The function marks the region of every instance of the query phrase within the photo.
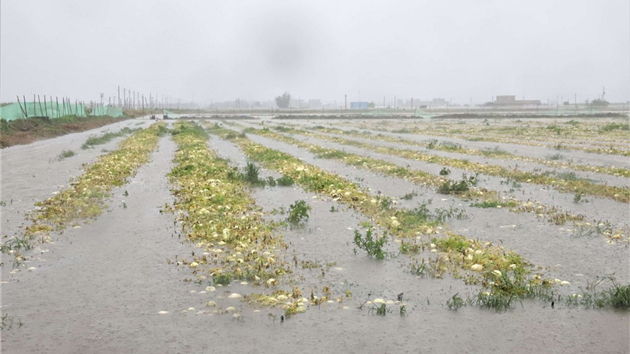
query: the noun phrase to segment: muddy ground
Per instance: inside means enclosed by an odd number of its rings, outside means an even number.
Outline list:
[[[228,296],[232,293],[246,294],[268,290],[237,282],[210,290],[208,280],[194,283],[190,268],[169,264],[169,260],[203,251],[183,239],[173,214],[160,212],[164,205],[174,202],[166,175],[170,171],[176,146],[166,135],[151,159],[128,184],[113,191],[109,211],[96,220],[53,236],[54,243],[39,245],[32,253],[34,259],[17,273],[3,255],[1,312],[14,321],[12,326],[1,331],[3,353],[191,353],[199,351],[221,353],[294,352],[407,353],[428,352],[477,353],[481,352],[508,353],[626,353],[630,351],[630,317],[627,312],[575,308],[528,300],[503,313],[466,306],[453,313],[445,305],[450,296],[472,294],[476,289],[448,275],[441,279],[421,278],[409,273],[409,259],[402,255],[380,262],[354,251],[353,233],[366,218],[340,204],[296,187],[256,187],[250,191],[268,219],[280,221],[286,216],[272,212],[303,198],[313,207],[309,221],[302,227],[280,229],[290,247],[283,256],[321,264],[313,269],[298,268],[280,287],[287,289],[295,281],[305,288],[329,286],[336,295],[350,291],[353,297],[310,307],[306,312],[281,322],[283,311],[277,308],[256,308]],[[321,167],[387,195],[400,196],[416,188],[420,196],[400,203],[408,208],[433,198],[435,206],[452,205],[466,209],[469,219],[447,221],[449,227],[464,235],[499,242],[549,270],[549,275],[572,282],[563,292],[575,292],[594,276],[615,273],[622,284],[629,282],[629,247],[607,244],[604,238],[569,238],[559,226],[552,226],[526,214],[511,214],[506,211],[470,208],[454,199],[442,200],[432,190],[349,167],[330,160],[317,159],[298,149],[251,135],[254,140],[274,148],[283,149]],[[26,212],[38,201],[67,185],[71,177],[81,174],[81,164],[90,162],[103,153],[102,148],[80,150],[80,146],[93,131],[80,133],[2,150],[2,202],[2,235],[17,232]],[[407,311],[402,317],[396,308],[383,317],[361,306],[368,299],[394,300],[402,292]],[[237,166],[243,166],[247,160],[237,146],[212,136],[208,145]],[[51,160],[64,150],[82,151],[79,155],[60,161]],[[210,299],[222,309],[233,306],[237,313],[215,313],[216,308],[205,306]],[[123,122],[131,127],[146,120],[138,119]],[[279,176],[272,171],[261,170],[262,176]],[[387,249],[395,253],[397,245],[391,241]],[[112,151],[120,139],[104,147]],[[330,213],[331,206],[340,211]]]

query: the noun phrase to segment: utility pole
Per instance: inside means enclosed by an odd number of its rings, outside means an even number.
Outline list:
[[[347,94],[343,95],[345,96],[345,101],[344,110],[347,110]]]
[[[122,106],[121,105],[120,90],[120,86],[118,86],[118,107]]]

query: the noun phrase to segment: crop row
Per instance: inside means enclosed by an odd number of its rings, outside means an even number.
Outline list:
[[[615,229],[608,223],[603,221],[591,223],[585,221],[586,216],[561,210],[555,207],[546,206],[538,202],[519,200],[513,197],[507,199],[501,196],[499,192],[480,189],[466,185],[467,189],[456,194],[460,198],[467,200],[476,200],[470,206],[488,208],[506,208],[510,211],[535,213],[540,218],[544,218],[549,222],[556,225],[562,225],[569,221],[573,222],[579,235],[602,235],[608,238],[610,243],[622,240],[624,234],[629,234],[628,229]],[[384,160],[371,158],[338,150],[307,143],[303,141],[265,129],[259,129],[247,128],[245,131],[288,143],[314,153],[319,158],[339,160],[349,165],[407,180],[420,185],[432,185],[438,187],[438,191],[445,193],[444,185],[453,186],[462,183],[449,180],[444,176],[436,176],[422,171],[409,169]]]
[[[546,165],[554,168],[569,169],[597,173],[601,173],[619,177],[630,177],[630,169],[611,166],[598,166],[577,164],[560,161],[563,155],[559,154],[550,156],[546,159],[536,158],[514,154],[499,148],[483,150],[471,149],[466,148],[458,144],[444,142],[440,143],[436,140],[432,140],[428,142],[419,142],[406,139],[367,132],[362,133],[355,130],[346,130],[317,126],[312,129],[331,134],[347,135],[366,139],[384,141],[436,150],[451,152],[455,152],[460,154],[482,156],[528,162]]]
[[[525,131],[510,127],[486,128],[477,129],[470,126],[463,128],[447,129],[453,126],[438,126],[438,129],[423,126],[422,129],[416,128],[406,128],[404,130],[392,130],[393,133],[399,132],[425,134],[438,136],[455,137],[472,141],[483,141],[505,143],[509,143],[534,146],[544,146],[549,148],[579,150],[595,153],[626,156],[630,156],[630,153],[625,146],[617,144],[619,141],[623,141],[624,131],[610,137],[606,147],[596,148],[573,145],[576,138],[558,140],[555,144],[548,144],[553,141],[556,134],[554,129],[542,130],[537,131],[536,138],[517,135]],[[601,135],[587,134],[584,139],[590,141],[595,145],[606,137]],[[382,127],[375,130],[383,130]]]
[[[37,209],[29,214],[26,218],[32,222],[19,235],[4,241],[1,248],[3,252],[12,253],[15,258],[14,264],[20,264],[25,258],[20,251],[31,249],[34,241],[46,242],[50,239],[49,232],[61,230],[73,223],[96,217],[106,209],[106,199],[113,188],[121,186],[136,173],[139,167],[149,161],[151,153],[156,149],[160,136],[167,130],[160,124],[138,131],[120,143],[118,149],[100,157],[96,162],[86,167],[84,173],[70,183],[70,187],[60,192],[55,192],[52,198],[36,203]]]
[[[550,296],[553,291],[553,282],[543,278],[541,274],[534,274],[534,267],[519,255],[492,243],[469,239],[448,230],[442,220],[438,220],[419,208],[412,210],[396,208],[384,196],[375,197],[357,185],[335,174],[326,172],[313,165],[307,164],[288,154],[259,145],[229,129],[225,129],[216,125],[208,129],[212,134],[216,134],[230,140],[239,146],[248,158],[261,164],[268,169],[274,170],[292,178],[306,190],[323,194],[363,214],[385,231],[384,237],[390,235],[401,242],[401,253],[406,253],[415,261],[410,271],[440,278],[445,271],[451,271],[454,276],[463,279],[467,283],[481,285],[484,291],[480,292],[481,296],[517,297],[517,298]],[[414,255],[429,251],[435,258],[418,260]],[[365,238],[373,241],[371,236]]]
[[[188,123],[179,123],[174,129],[173,138],[178,146],[174,161],[176,165],[169,174],[170,179],[174,186],[173,193],[176,198],[173,208],[179,212],[179,220],[188,239],[207,251],[203,254],[195,256],[193,261],[185,263],[194,269],[201,265],[207,265],[209,274],[213,277],[214,283],[222,284],[239,279],[260,282],[267,281],[274,282],[275,278],[290,271],[288,265],[279,260],[279,253],[287,247],[280,235],[274,232],[274,226],[264,221],[260,212],[248,192],[245,183],[230,176],[231,169],[226,160],[218,158],[215,153],[207,148],[208,135],[201,127]]]
[[[625,203],[630,203],[630,188],[604,185],[594,183],[589,180],[577,178],[574,174],[558,175],[552,175],[548,173],[537,173],[517,170],[495,165],[476,163],[465,160],[423,153],[417,150],[401,149],[374,145],[340,137],[314,133],[302,130],[293,129],[292,132],[345,145],[353,146],[379,153],[425,162],[463,169],[486,175],[503,177],[515,181],[552,186],[559,191],[566,193],[574,193],[608,198]]]
[[[258,168],[250,163],[243,174],[207,148],[208,135],[199,125],[188,123],[176,124],[172,137],[179,147],[174,160],[176,165],[169,174],[176,200],[172,209],[178,212],[183,231],[189,240],[205,251],[201,254],[193,255],[192,261],[182,260],[177,263],[192,268],[201,283],[209,274],[213,285],[222,286],[237,280],[248,281],[254,286],[263,286],[267,290],[262,293],[245,294],[242,299],[255,306],[280,307],[286,316],[304,312],[311,305],[318,305],[330,299],[333,295],[328,287],[323,287],[322,293],[315,296],[312,289],[310,299],[305,298],[299,284],[292,280],[293,264],[297,267],[298,261],[294,255],[293,263],[284,261],[288,245],[284,242],[279,228],[283,223],[268,222],[263,218],[263,214],[249,193],[251,187],[263,186],[271,181],[258,179]],[[289,209],[288,223],[296,224],[308,216],[309,206],[303,201],[296,201]],[[274,186],[290,186],[293,182],[289,176],[283,176]],[[287,290],[282,287],[292,283],[292,287]],[[217,306],[213,301],[208,306]],[[240,297],[239,293],[230,296]]]

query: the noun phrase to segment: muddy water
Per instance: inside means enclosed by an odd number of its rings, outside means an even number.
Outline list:
[[[177,312],[198,300],[182,282],[187,272],[166,264],[166,259],[190,252],[190,247],[180,244],[173,227],[172,216],[160,213],[160,207],[172,200],[164,176],[170,168],[170,158],[174,151],[174,143],[162,138],[159,149],[150,164],[141,168],[137,176],[127,185],[113,192],[112,210],[91,224],[53,236],[54,243],[41,245],[32,253],[38,256],[26,266],[35,267],[36,271],[21,271],[12,275],[10,265],[2,266],[2,312],[22,319],[24,325],[3,332],[2,347],[8,353],[42,353],[163,351],[166,345],[177,345],[173,335],[163,335],[170,324],[167,317],[158,317],[157,312],[163,310]],[[125,189],[130,194],[123,197]],[[165,340],[156,341],[159,336]]]
[[[314,288],[330,285],[334,293],[351,290],[353,298],[312,307],[305,312],[280,323],[277,309],[256,309],[226,296],[231,293],[265,292],[274,290],[235,283],[205,293],[206,284],[187,283],[183,280],[192,277],[190,270],[167,264],[166,260],[189,255],[196,248],[181,243],[171,215],[159,213],[160,207],[172,201],[165,175],[170,169],[175,146],[168,138],[163,138],[152,162],[142,168],[131,182],[113,193],[112,210],[93,223],[55,237],[56,243],[43,246],[49,250],[31,263],[38,270],[11,274],[9,268],[3,268],[2,305],[2,313],[22,318],[24,325],[2,332],[2,349],[9,353],[101,353],[124,352],[147,353],[175,352],[252,353],[319,353],[326,352],[377,353],[456,352],[529,353],[533,351],[549,353],[623,353],[629,350],[629,315],[610,311],[567,309],[560,303],[553,309],[541,302],[526,302],[505,313],[500,314],[475,308],[463,308],[456,312],[449,312],[443,304],[456,292],[465,295],[469,290],[457,280],[420,279],[404,271],[405,260],[401,257],[379,262],[352,251],[352,229],[364,219],[333,202],[316,199],[297,188],[278,187],[252,190],[257,202],[266,210],[285,206],[297,199],[307,199],[313,208],[309,221],[301,228],[281,230],[290,247],[285,256],[337,265],[324,266],[325,276],[320,268],[298,270],[293,279]],[[364,309],[358,309],[368,296],[394,300],[403,291],[408,313],[401,317],[396,306],[383,318]],[[203,306],[209,300],[216,301],[220,307],[234,306],[240,315],[237,319],[228,313],[220,315]],[[217,148],[229,155],[235,152],[220,144]],[[330,213],[332,204],[341,208],[340,212]],[[281,287],[287,289],[294,284],[282,282]],[[283,215],[270,215],[280,221]],[[124,199],[128,208],[121,207]],[[159,310],[169,314],[158,315]]]

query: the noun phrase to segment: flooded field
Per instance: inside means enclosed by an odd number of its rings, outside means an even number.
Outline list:
[[[430,352],[487,353],[630,353],[630,148],[627,119],[360,120],[277,119],[258,117],[246,120],[189,119],[155,123],[145,118],[2,150],[2,284],[2,349],[8,353],[214,352],[218,353],[297,352],[404,353]]]

